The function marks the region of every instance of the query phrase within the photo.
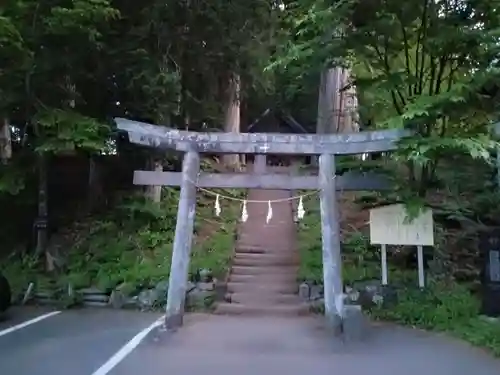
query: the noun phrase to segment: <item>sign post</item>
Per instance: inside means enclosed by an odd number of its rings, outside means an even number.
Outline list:
[[[387,259],[387,251],[386,244],[381,244],[381,263],[382,281],[382,285],[388,285],[388,278]]]
[[[404,205],[400,204],[396,204],[375,208],[370,210],[370,243],[381,245],[381,258],[382,284],[387,285],[388,281],[387,258],[387,245],[402,245],[417,246],[418,273],[419,287],[423,288],[425,285],[424,262],[423,257],[423,246],[434,246],[434,231],[432,209],[427,209],[412,220],[407,219],[407,215]]]

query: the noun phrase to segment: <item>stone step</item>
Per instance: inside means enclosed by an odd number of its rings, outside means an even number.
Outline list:
[[[238,243],[237,242],[235,250],[235,253],[243,253],[258,254],[262,254],[269,253],[269,250],[260,246],[256,245],[242,245]]]
[[[247,245],[241,246],[236,243],[235,249],[235,253],[250,254],[257,254],[284,255],[290,256],[297,253],[297,250],[287,245],[285,245],[289,247],[278,247],[274,244],[273,247],[258,245]]]
[[[241,228],[237,235],[238,240],[245,242],[255,242],[256,239],[260,238],[256,236],[256,232],[261,233],[265,233],[270,234],[274,233],[280,235],[280,237],[273,237],[276,239],[282,239],[281,236],[286,239],[288,239],[295,234],[296,230],[296,225],[292,221],[290,224],[285,226],[281,226],[269,227],[256,225],[256,223],[252,223],[245,228]]]
[[[270,294],[285,293],[283,294],[292,293],[298,293],[298,286],[294,283],[277,284],[261,283],[230,282],[227,282],[227,288],[228,292],[238,293],[240,292]]]
[[[262,239],[263,238],[259,236],[263,233],[267,235],[266,239],[270,239],[272,235],[273,242],[285,245],[285,242],[291,243],[290,238],[294,238],[296,230],[296,227],[292,228],[287,228],[286,230],[282,230],[274,228],[255,228],[255,226],[252,228],[248,228],[247,233],[251,232],[251,235],[243,233],[238,236],[236,236],[237,242],[243,243],[254,244],[260,244]]]
[[[274,246],[271,248],[286,248],[289,246],[294,244],[290,239],[291,236],[295,236],[286,233],[282,233],[274,231],[260,231],[258,235],[260,237],[238,238],[236,240],[236,244],[243,246],[247,245],[250,246],[258,246],[265,247],[269,245]]]
[[[298,271],[298,267],[294,266],[285,266],[277,267],[269,266],[265,267],[245,266],[233,266],[231,269],[231,275],[262,275],[285,274],[290,274],[297,275]]]
[[[298,257],[294,256],[290,254],[283,255],[265,254],[255,254],[235,253],[233,261],[233,265],[240,266],[285,266],[298,265]]]
[[[293,316],[306,315],[309,311],[309,307],[305,305],[249,305],[234,303],[219,303],[215,311],[215,314],[224,315],[241,315],[264,316]]]
[[[256,244],[242,244],[236,243],[235,253],[250,254],[294,254],[294,250],[288,247],[284,247],[276,248],[275,245],[272,249]]]
[[[280,237],[273,236],[273,240],[280,240],[293,238],[295,234],[297,229],[296,225],[292,222],[289,226],[285,227],[266,227],[262,226],[260,227],[254,224],[250,225],[246,228],[242,228],[242,231],[237,234],[237,240],[243,242],[255,243],[259,243],[259,237],[257,233],[275,234]]]
[[[272,274],[266,273],[268,274],[250,275],[244,275],[231,273],[229,277],[229,281],[232,282],[260,283],[272,284],[277,283],[281,284],[286,283],[297,284],[297,278],[296,274],[280,273]]]
[[[263,293],[247,292],[240,292],[236,293],[227,293],[224,297],[225,302],[234,303],[247,304],[254,305],[263,304],[263,303],[272,305],[283,304],[289,305],[290,304],[301,304],[302,302],[298,295],[294,294],[278,294],[280,293],[272,294]]]
[[[254,228],[253,232],[258,232],[258,235],[246,236],[242,236],[236,237],[236,243],[242,245],[259,246],[264,244],[264,242],[271,242],[277,246],[285,247],[294,242],[289,240],[296,235],[293,233],[284,232],[273,230],[256,230]],[[260,237],[263,233],[266,237]],[[268,240],[273,240],[271,241],[263,241],[263,239]]]

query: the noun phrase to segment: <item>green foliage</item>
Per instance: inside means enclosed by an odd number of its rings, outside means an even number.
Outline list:
[[[316,197],[312,197],[304,202],[306,215],[299,225],[300,226],[298,237],[301,260],[298,276],[300,281],[310,281],[321,285],[323,278],[321,230],[321,224],[319,210],[319,201]],[[364,234],[353,229],[355,231],[344,237],[342,245],[343,255],[343,274],[344,280],[347,284],[364,279],[378,278],[380,274],[379,262],[373,258],[377,251],[375,248],[369,245],[369,240]]]
[[[322,279],[322,261],[321,248],[322,244],[321,239],[321,225],[319,219],[319,203],[317,199],[309,198],[304,200],[304,206],[306,213],[303,219],[299,222],[298,241],[301,260],[298,275],[298,279],[301,281],[308,280],[317,283],[321,283]]]
[[[119,115],[173,126],[197,128],[221,128],[229,74],[237,73],[242,79],[243,114],[260,113],[270,105],[269,97],[277,96],[273,73],[263,73],[263,68],[277,43],[276,35],[284,32],[279,27],[280,12],[266,1],[248,3],[156,1],[132,2],[101,0],[51,0],[45,1],[20,0],[2,5],[0,18],[0,121],[9,120],[15,130],[13,138],[13,156],[8,165],[0,167],[0,200],[15,199],[22,204],[30,202],[29,211],[18,221],[29,229],[36,215],[36,199],[52,195],[42,187],[51,171],[41,169],[47,154],[98,155],[110,140],[109,118]],[[16,269],[11,274],[24,289],[31,279],[45,288],[62,290],[68,282],[76,288],[92,284],[109,289],[119,282],[151,283],[168,275],[176,204],[165,204],[160,208],[134,198],[98,220],[75,224],[74,233],[53,253],[61,253],[62,274],[43,275],[41,260],[23,274],[18,270],[28,267],[22,259],[9,258],[9,268]],[[235,218],[214,219],[215,225],[194,248],[192,268],[210,268],[220,277],[225,272],[230,253]],[[121,161],[142,161],[144,153],[117,141]],[[165,189],[165,202],[176,202],[175,193]],[[2,241],[8,237],[10,223],[1,225]],[[196,229],[203,232],[208,223],[197,220]],[[105,176],[97,176],[96,185],[105,185]],[[28,229],[22,229],[30,240],[33,233]],[[48,211],[53,218],[54,208],[48,204]],[[284,78],[280,87],[287,84]],[[42,189],[36,189],[37,181]]]
[[[479,159],[488,163],[492,163],[491,156],[491,151],[495,149],[499,144],[485,135],[478,135],[474,138],[467,138],[455,137],[451,138],[431,137],[412,137],[404,139],[400,142],[400,147],[395,155],[395,160],[403,161],[404,160],[412,160],[416,165],[425,166],[452,153],[456,153],[461,155],[468,154],[474,159]]]
[[[13,299],[18,299],[23,291],[25,291],[29,283],[36,278],[40,284],[47,284],[47,278],[43,276],[38,278],[39,274],[43,275],[43,273],[38,260],[35,256],[27,254],[20,257],[12,256],[3,260],[0,267],[4,275],[8,280],[11,286]]]
[[[11,57],[12,51],[8,48],[18,51],[22,51],[24,47],[22,37],[19,32],[16,28],[12,23],[9,18],[0,15],[0,44],[2,47],[2,53],[5,53],[5,56]]]
[[[217,235],[213,235],[207,240],[197,244],[193,249],[190,266],[191,273],[193,274],[200,269],[208,269],[214,271],[217,276],[224,278],[227,271],[232,254],[232,249],[234,245],[234,239],[235,235],[234,230],[236,222],[236,218],[233,217],[229,222],[222,224]]]
[[[209,128],[220,128],[224,115],[224,105],[229,74],[236,72],[241,76],[245,88],[242,92],[242,97],[251,104],[266,96],[269,87],[273,85],[272,76],[262,74],[275,41],[273,28],[276,17],[268,1],[256,1],[252,3],[200,2],[189,3],[174,1],[163,1],[149,0],[144,2],[118,4],[122,17],[107,36],[107,41],[111,47],[107,53],[106,64],[120,92],[120,102],[132,115],[148,118],[159,123],[198,128],[202,123]],[[265,108],[251,109],[262,112]]]
[[[390,285],[397,287],[398,303],[385,307],[374,307],[368,312],[372,318],[395,322],[409,326],[445,332],[466,340],[475,345],[487,348],[500,357],[500,321],[489,321],[479,315],[479,301],[471,292],[468,285],[463,285],[441,275],[428,274],[425,290],[417,289],[416,271],[404,270],[393,263],[389,263]],[[343,277],[345,285],[351,285],[355,282],[370,279],[379,279],[381,274],[378,250],[370,245],[367,235],[354,229],[343,233],[342,253],[343,257]],[[321,234],[318,199],[311,199],[306,202],[306,216],[300,226],[299,235],[299,247],[301,255],[299,279],[322,284]],[[318,313],[322,313],[322,307],[316,307]],[[438,238],[436,243],[442,242]]]
[[[2,100],[0,104],[0,113],[2,113],[12,106],[16,99],[15,89],[19,88],[19,84],[12,80],[19,77],[18,75],[29,60],[31,54],[26,49],[25,43],[22,35],[10,19],[2,15],[2,11],[0,9],[0,96]]]
[[[40,133],[40,144],[36,149],[37,152],[62,152],[73,151],[77,149],[87,151],[95,152],[101,150],[105,147],[105,141],[109,135],[109,127],[92,118],[84,116],[74,111],[55,109],[48,109],[39,112],[35,118],[36,125],[39,125]]]
[[[436,166],[447,152],[465,152],[476,158],[489,159],[490,151],[497,145],[489,137],[488,125],[498,117],[497,87],[491,82],[498,82],[498,36],[500,32],[500,18],[493,3],[469,1],[462,2],[444,1],[438,3],[421,0],[413,0],[402,4],[394,0],[384,1],[367,1],[352,0],[330,3],[313,0],[296,0],[288,11],[288,25],[293,31],[286,42],[286,47],[278,52],[272,67],[294,70],[298,77],[304,66],[318,71],[333,65],[343,65],[351,68],[359,95],[360,111],[365,119],[370,119],[379,127],[413,129],[417,135],[402,142],[397,158],[408,165],[409,182],[405,199],[412,195],[424,196],[435,176]]]
[[[210,195],[205,195],[203,200],[200,204],[200,213],[197,217],[195,223],[195,229],[198,233],[198,237],[193,248],[191,257],[190,270],[192,274],[201,269],[210,269],[216,278],[225,279],[233,253],[236,229],[239,219],[240,209],[240,205],[238,201],[221,200],[221,214],[219,218],[214,217],[214,196]],[[237,198],[242,196],[243,191],[226,190],[222,190],[220,195],[226,195]]]
[[[461,325],[467,324],[469,320],[478,316],[479,312],[479,304],[476,298],[472,296],[469,290],[464,286],[452,283],[442,281],[436,282],[431,279],[424,290],[420,290],[413,288],[402,289],[398,291],[398,303],[396,308],[392,309],[375,309],[371,312],[376,317],[399,322],[407,325],[420,327],[428,329],[447,331],[453,331],[454,328]]]
[[[79,36],[84,36],[90,43],[97,43],[102,36],[102,31],[97,27],[118,17],[119,13],[116,9],[112,8],[110,0],[76,0],[72,2],[72,7],[61,5],[50,8],[50,15],[43,19],[44,24],[48,34],[66,37],[70,36],[73,40]]]
[[[106,216],[99,219],[95,218],[77,225],[67,238],[56,238],[52,244],[52,248],[58,248],[65,266],[54,274],[46,274],[40,260],[30,255],[16,255],[6,259],[3,265],[4,272],[11,282],[17,299],[30,282],[35,282],[37,290],[46,290],[62,298],[69,284],[76,290],[92,286],[109,292],[119,284],[131,285],[135,288],[154,286],[169,276],[179,194],[175,189],[165,189],[163,202],[159,205],[140,197],[129,197]],[[192,275],[201,268],[209,269],[218,277],[224,278],[231,255],[238,208],[231,204],[223,206],[224,214],[220,219],[213,219],[209,240],[200,241],[193,249],[191,265]],[[211,204],[206,202],[204,197],[200,202],[197,218],[197,225],[202,231],[208,216],[213,217]],[[200,236],[199,231],[194,237]]]
[[[26,172],[17,165],[10,164],[0,166],[0,194],[4,194],[15,195],[19,193],[24,187],[25,179],[24,172]]]
[[[398,302],[396,306],[389,309],[375,308],[370,312],[373,318],[392,321],[409,326],[445,332],[463,339],[474,345],[489,349],[494,354],[500,357],[500,321],[488,319],[479,315],[479,304],[477,298],[473,296],[467,288],[454,282],[447,282],[430,280],[424,291],[412,288],[403,289],[398,291]]]
[[[453,333],[457,336],[467,341],[476,346],[488,348],[495,356],[500,356],[500,323],[497,321],[490,321],[483,317],[474,317],[462,326],[454,328]]]

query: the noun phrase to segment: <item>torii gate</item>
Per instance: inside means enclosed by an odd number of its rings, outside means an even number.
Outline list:
[[[196,187],[229,188],[253,188],[295,190],[304,189],[319,189],[321,218],[325,314],[332,327],[342,329],[346,317],[344,301],[339,220],[336,190],[380,190],[390,188],[390,183],[381,175],[371,173],[357,174],[352,173],[336,176],[335,156],[389,151],[395,149],[397,141],[412,134],[405,130],[388,130],[342,134],[306,134],[226,133],[202,133],[185,131],[133,121],[117,117],[115,121],[119,129],[128,133],[129,142],[161,150],[173,149],[184,152],[182,172],[135,171],[134,183],[138,185],[168,185],[181,187],[177,218],[167,299],[165,329],[175,329],[182,326],[185,294],[187,283],[196,205]],[[319,155],[319,176],[304,176],[258,173],[200,174],[200,153],[241,154],[256,154],[265,156],[271,154]]]

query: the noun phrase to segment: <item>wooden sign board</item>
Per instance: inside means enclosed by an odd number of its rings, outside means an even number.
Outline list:
[[[370,210],[370,240],[372,244],[389,245],[401,245],[430,246],[434,246],[434,232],[432,210],[428,209],[423,212],[411,222],[406,220],[407,215],[404,205],[400,204],[386,206],[375,208]]]

